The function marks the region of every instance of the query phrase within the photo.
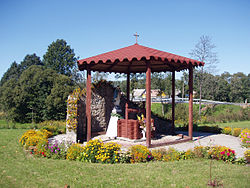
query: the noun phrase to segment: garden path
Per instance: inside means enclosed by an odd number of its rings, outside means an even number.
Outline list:
[[[163,148],[167,149],[171,147],[176,149],[179,151],[186,151],[186,150],[194,148],[196,146],[212,146],[216,145],[225,146],[235,150],[237,158],[242,157],[244,157],[244,153],[247,149],[241,146],[241,142],[239,137],[235,137],[230,135],[220,134],[205,133],[199,132],[194,132],[193,134],[194,136],[192,141],[176,144],[169,145],[165,146],[157,147],[155,148]],[[124,138],[120,138],[112,139],[109,138],[105,135],[100,135],[93,138],[91,139],[100,139],[104,142],[115,142],[121,145],[122,146],[122,150],[127,150],[129,146],[141,144],[145,146],[145,140],[132,140]],[[57,142],[72,142],[74,141],[74,137],[66,134],[61,134],[63,135],[58,135],[49,139],[52,143],[53,142],[57,140]],[[169,136],[163,135],[158,139],[152,139],[152,144],[161,142],[172,141],[180,139],[180,137],[176,136]],[[187,132],[177,132],[178,134],[182,134],[187,135]]]

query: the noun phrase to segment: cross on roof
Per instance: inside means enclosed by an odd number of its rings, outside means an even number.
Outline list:
[[[136,45],[138,43],[137,40],[137,39],[139,36],[136,31],[136,34],[133,35],[136,37]]]

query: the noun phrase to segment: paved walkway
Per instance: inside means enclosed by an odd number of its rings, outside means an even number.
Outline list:
[[[241,146],[241,143],[240,138],[229,135],[221,134],[206,133],[198,132],[194,132],[193,135],[193,141],[170,145],[157,147],[155,148],[165,148],[167,149],[171,147],[174,148],[179,151],[185,151],[189,149],[193,149],[196,146],[214,146],[216,145],[229,147],[231,149],[235,150],[236,154],[236,158],[243,157],[244,157],[244,153],[247,149]],[[108,141],[116,142],[127,148],[128,147],[132,145],[139,144],[143,143],[141,142],[135,142],[122,139],[122,140],[118,139],[114,140],[107,140],[105,136],[103,135],[95,138],[100,138],[105,142],[110,142]],[[174,136],[166,136],[160,139],[162,140],[166,139],[164,140],[172,141],[178,139],[178,137]],[[177,132],[178,134],[182,134],[187,135],[187,132]]]
[[[224,146],[228,147],[234,150],[235,150],[237,159],[238,158],[240,157],[244,157],[244,151],[246,151],[248,149],[241,147],[241,142],[239,137],[235,137],[230,135],[221,134],[201,133],[194,132],[194,137],[193,142],[188,142],[172,145],[168,146],[164,146],[161,148],[166,148],[172,147],[180,151],[186,151],[186,150],[194,148],[196,146],[213,146],[217,145]],[[177,132],[180,133],[185,134],[185,132]]]
[[[241,143],[240,138],[228,135],[222,134],[203,133],[201,132],[194,132],[193,135],[193,141],[182,143],[164,146],[158,147],[159,148],[165,148],[167,149],[171,147],[176,149],[179,151],[186,151],[186,150],[194,148],[196,146],[212,146],[216,145],[225,146],[235,150],[237,158],[242,157],[244,156],[244,152],[248,149],[241,147]],[[101,139],[105,142],[117,142],[117,143],[122,145],[122,149],[125,150],[129,147],[133,145],[139,144],[143,144],[146,140],[136,141],[135,141],[127,139],[110,139],[106,136],[105,135],[101,135],[93,138],[91,139]],[[53,142],[57,140],[58,142],[67,141],[74,141],[75,137],[71,135],[61,134],[63,135],[58,135],[49,139],[49,140]],[[172,141],[177,139],[180,137],[172,136],[165,136],[160,139],[151,142],[165,141],[168,140],[168,141]],[[177,132],[178,134],[182,134],[186,135],[188,133],[184,132]]]

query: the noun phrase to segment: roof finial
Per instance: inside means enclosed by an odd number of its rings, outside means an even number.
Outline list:
[[[140,36],[137,34],[137,31],[136,34],[133,35],[136,37],[136,44],[138,44],[137,38]]]

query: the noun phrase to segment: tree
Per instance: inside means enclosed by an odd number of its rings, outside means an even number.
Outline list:
[[[229,96],[230,94],[230,89],[229,80],[231,76],[229,73],[223,73],[223,74],[215,76],[215,79],[217,83],[216,85],[215,94],[214,100],[219,101],[225,101],[229,102],[230,100]]]
[[[194,49],[190,52],[191,57],[196,59],[199,61],[205,62],[206,69],[203,66],[195,71],[195,73],[200,73],[195,75],[195,79],[199,80],[198,81],[199,93],[199,115],[201,115],[201,105],[202,93],[202,89],[204,81],[204,77],[205,77],[204,73],[214,71],[216,66],[216,63],[218,63],[217,54],[213,51],[215,47],[215,46],[212,42],[210,37],[208,36],[203,36],[205,35],[201,36],[197,44],[196,44]]]
[[[66,118],[66,101],[69,94],[73,89],[74,85],[73,81],[68,77],[64,75],[56,73],[53,69],[47,69],[43,66],[33,65],[23,72],[18,80],[12,79],[8,80],[0,89],[0,100],[4,110],[12,120],[23,123],[26,122],[31,122],[31,120],[38,122],[52,119],[57,120]]]
[[[77,69],[76,64],[77,66],[77,59],[75,56],[74,50],[70,48],[69,44],[68,46],[65,40],[61,39],[62,40],[57,39],[56,42],[51,42],[53,43],[49,45],[46,53],[43,57],[43,62],[46,67],[55,70],[57,73],[66,75],[67,76],[73,76],[75,71],[73,70]]]
[[[45,101],[46,106],[46,110],[45,115],[46,119],[59,120],[65,119],[66,117],[66,113],[67,105],[66,101],[68,97],[68,96],[72,91],[74,87],[73,88],[73,83],[71,79],[68,77],[64,75],[61,75],[57,74],[53,81],[53,88],[52,88],[50,93],[47,97]]]
[[[0,84],[0,86],[3,86],[5,82],[6,82],[11,79],[13,79],[17,81],[21,73],[20,65],[19,65],[14,61],[11,65],[9,69],[6,71],[1,79]]]
[[[240,72],[239,72],[232,75],[230,81],[230,100],[233,102],[244,102],[247,98],[249,101],[249,96],[250,90],[249,81],[250,83],[249,75],[247,76],[244,74]]]
[[[40,56],[39,58],[35,53],[30,55],[29,54],[25,56],[24,60],[20,63],[20,67],[21,71],[22,72],[30,67],[30,66],[35,65],[44,65],[42,61],[40,60]]]
[[[20,76],[24,70],[28,69],[30,66],[35,65],[43,65],[43,64],[40,59],[40,57],[36,56],[35,52],[34,54],[29,55],[29,54],[25,56],[24,60],[19,64],[18,64],[15,62],[12,63],[10,68],[5,72],[0,82],[0,86],[1,86],[7,81],[10,79],[14,78],[17,81]]]
[[[152,89],[159,89],[158,97],[159,95],[161,99],[162,110],[162,114],[164,117],[165,113],[164,106],[162,98],[162,94],[163,94],[166,88],[164,81],[165,81],[164,79],[164,75],[161,73],[156,73],[156,72],[152,74],[151,79],[151,83]]]

